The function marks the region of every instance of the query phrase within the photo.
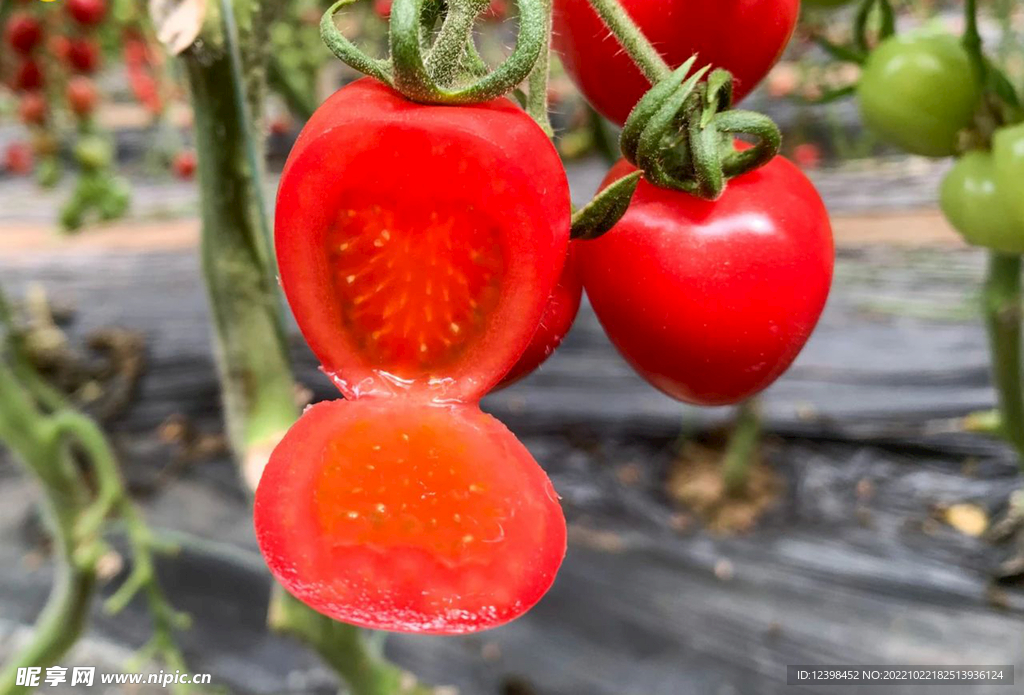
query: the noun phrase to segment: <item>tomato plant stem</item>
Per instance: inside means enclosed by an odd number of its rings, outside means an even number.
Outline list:
[[[999,404],[1002,434],[1013,446],[1020,456],[1024,467],[1024,396],[1021,378],[1022,344],[1022,309],[1021,256],[991,252],[987,277],[984,288],[984,306],[989,335],[993,377]]]
[[[982,49],[982,41],[977,22],[977,0],[965,0],[964,7],[964,13],[965,24],[962,39],[962,43],[971,60],[980,82],[984,81],[986,70],[986,65]]]
[[[629,56],[648,80],[653,84],[671,75],[671,69],[657,50],[650,42],[622,6],[617,0],[589,0],[592,6]]]
[[[38,619],[31,639],[11,658],[0,673],[0,695],[28,692],[29,688],[15,684],[18,667],[46,667],[58,661],[77,640],[86,624],[96,585],[99,559],[109,550],[102,535],[106,524],[113,517],[125,523],[134,568],[114,596],[122,596],[121,606],[141,591],[145,594],[154,624],[152,655],[173,668],[185,671],[185,663],[174,641],[173,632],[183,622],[164,597],[153,572],[153,537],[128,495],[112,450],[99,425],[73,409],[63,396],[44,381],[23,352],[23,341],[12,310],[0,289],[0,439],[38,483],[44,494],[43,517],[53,542],[55,568],[52,592]]]
[[[743,402],[738,408],[737,416],[722,463],[722,476],[727,495],[735,496],[742,494],[746,487],[751,467],[755,459],[755,455],[761,432],[761,420],[756,401],[752,399]]]
[[[201,202],[202,231],[201,240],[202,266],[210,304],[214,343],[223,396],[226,426],[233,453],[250,490],[254,489],[272,448],[299,416],[268,236],[263,231],[267,219],[262,193],[262,141],[255,124],[264,89],[265,43],[271,3],[236,2],[247,15],[237,25],[229,19],[225,26],[226,45],[217,47],[216,30],[208,30],[213,47],[195,47],[183,56],[193,100]],[[415,679],[368,650],[361,630],[323,617],[275,587],[268,617],[271,627],[297,637],[317,651],[338,672],[353,695],[389,695],[400,692],[416,693]],[[228,14],[237,9],[225,0],[222,6]]]

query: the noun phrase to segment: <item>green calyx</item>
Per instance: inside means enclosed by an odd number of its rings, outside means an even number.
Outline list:
[[[730,109],[732,98],[732,75],[727,71],[719,69],[711,71],[706,81],[701,81],[711,68],[704,67],[687,77],[696,60],[692,57],[665,79],[658,82],[638,103],[629,116],[622,132],[620,143],[625,158],[642,170],[646,179],[653,184],[664,188],[686,192],[710,200],[717,199],[723,192],[728,179],[739,176],[767,163],[778,153],[781,143],[781,133],[771,119],[759,113]],[[736,150],[733,139],[741,134],[754,138],[756,144],[747,149]]]
[[[392,6],[389,31],[391,56],[387,59],[370,58],[343,35],[334,23],[334,15],[353,0],[338,0],[325,13],[321,22],[321,35],[328,48],[346,64],[391,86],[413,101],[424,103],[458,105],[484,102],[510,92],[527,78],[547,44],[548,24],[545,0],[517,0],[519,11],[519,33],[514,52],[492,72],[478,54],[472,40],[473,23],[487,7],[485,0],[395,0]],[[440,19],[436,40],[431,43],[426,37]]]

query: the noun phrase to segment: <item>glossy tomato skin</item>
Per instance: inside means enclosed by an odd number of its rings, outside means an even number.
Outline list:
[[[958,132],[970,126],[981,95],[977,79],[969,57],[958,38],[945,33],[916,32],[895,35],[886,39],[870,53],[862,71],[857,91],[861,114],[866,125],[884,139],[910,153],[934,157],[950,156],[956,153]]]
[[[788,368],[810,336],[824,306],[831,284],[834,256],[832,236],[826,210],[813,185],[793,164],[778,156],[766,166],[730,181],[720,200],[708,201],[640,182],[627,213],[611,231],[596,240],[580,244],[579,254],[585,290],[601,323],[615,347],[647,381],[673,398],[698,405],[723,405],[739,402],[766,388]],[[633,170],[627,162],[620,162],[607,174],[605,185]]]
[[[740,100],[761,81],[781,55],[794,29],[799,9],[799,0],[621,0],[623,7],[671,66],[677,67],[697,52],[697,67],[708,64],[730,70],[735,78],[735,98]],[[568,73],[590,103],[604,116],[621,125],[650,85],[586,0],[554,0],[554,44]]]
[[[557,285],[549,300],[539,325],[529,345],[512,368],[495,388],[499,389],[510,385],[530,374],[548,359],[560,345],[571,328],[578,312],[582,297],[582,283],[576,258],[575,249],[579,242],[570,243],[569,253]]]
[[[1003,195],[1003,201],[1014,224],[1024,226],[1024,123],[998,129],[993,138],[992,152],[996,185]]]
[[[491,628],[516,618],[535,604],[552,584],[566,549],[566,526],[552,485],[526,449],[502,424],[473,405],[430,405],[399,398],[364,398],[320,403],[308,409],[275,450],[260,480],[255,499],[255,526],[260,548],[274,576],[295,596],[323,614],[350,624],[393,631],[456,634]]]
[[[428,400],[472,402],[479,399],[510,369],[531,340],[566,258],[569,229],[569,194],[565,173],[554,147],[533,120],[506,98],[468,107],[415,105],[376,80],[363,79],[339,90],[316,111],[298,137],[282,174],[276,211],[275,242],[282,285],[299,326],[324,368],[347,398],[395,394]]]
[[[986,151],[972,151],[959,158],[943,180],[940,189],[940,202],[942,211],[953,227],[957,229],[968,243],[1013,254],[1024,254],[1024,218],[1015,215],[1011,206],[1010,193],[1013,189],[1005,190],[997,176],[993,155]],[[1022,185],[1018,182],[1015,187],[1019,195]]]

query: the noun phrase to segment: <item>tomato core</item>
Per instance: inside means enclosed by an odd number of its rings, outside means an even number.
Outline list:
[[[430,378],[462,358],[467,347],[476,343],[500,299],[505,263],[501,247],[500,228],[479,211],[470,216],[464,207],[448,201],[427,208],[385,203],[366,205],[364,196],[353,196],[351,205],[343,203],[334,224],[325,237],[335,297],[354,348],[361,352],[367,364],[406,381]]]

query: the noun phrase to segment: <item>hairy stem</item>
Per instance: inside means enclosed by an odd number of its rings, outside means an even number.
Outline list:
[[[993,381],[997,392],[1001,429],[1002,434],[1012,445],[1018,453],[1024,467],[1024,394],[1022,390],[1022,335],[1021,257],[992,251],[990,255],[988,273],[984,287],[984,311],[989,334]]]
[[[529,114],[549,137],[555,135],[550,121],[548,105],[548,91],[552,30],[552,17],[553,5],[552,0],[544,0],[545,24],[544,32],[545,42],[538,59],[528,78],[528,89],[526,109]]]
[[[722,462],[722,476],[727,494],[734,496],[743,492],[746,487],[750,469],[754,461],[757,446],[761,432],[761,421],[756,401],[752,399],[740,403],[735,424]]]
[[[595,10],[626,52],[648,80],[653,84],[671,75],[671,69],[657,50],[646,37],[617,0],[589,0]]]

